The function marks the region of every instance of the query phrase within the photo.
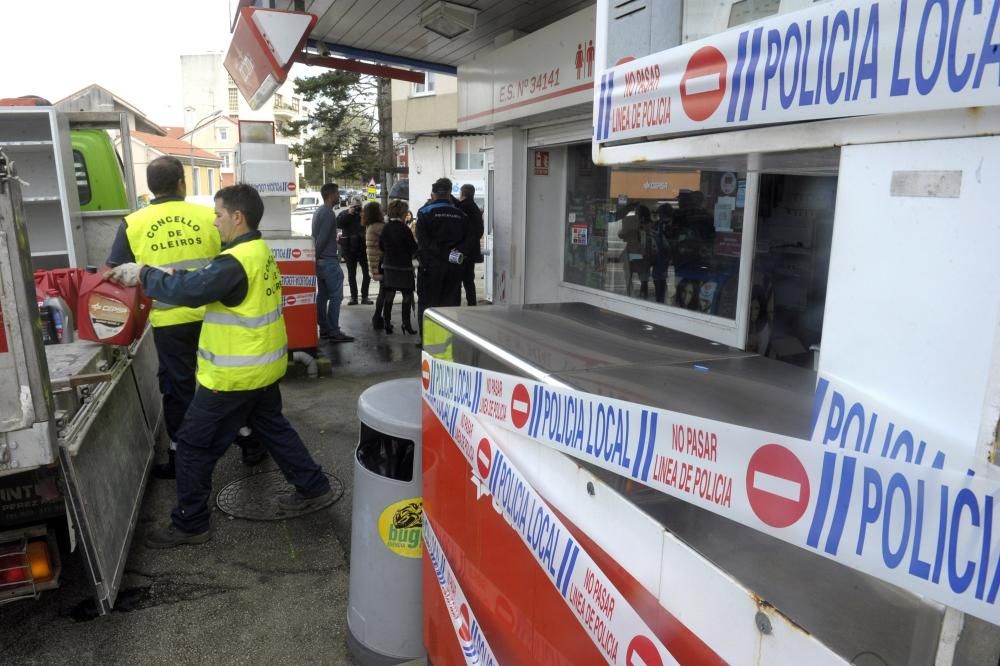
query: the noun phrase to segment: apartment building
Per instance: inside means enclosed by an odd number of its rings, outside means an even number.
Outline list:
[[[235,181],[235,152],[238,141],[238,120],[270,121],[275,123],[275,139],[277,143],[293,145],[298,141],[281,136],[280,127],[290,122],[307,118],[307,110],[301,98],[294,91],[294,81],[290,77],[260,109],[253,110],[243,98],[223,65],[224,55],[221,51],[181,56],[182,100],[184,111],[184,131],[189,134],[188,139],[198,147],[216,154],[222,161],[221,174],[224,185]],[[300,179],[304,168],[297,164],[296,169]]]
[[[411,208],[419,208],[429,198],[431,185],[437,178],[446,177],[452,180],[456,198],[461,184],[468,183],[476,186],[476,202],[482,209],[486,204],[486,182],[487,176],[486,149],[492,145],[492,133],[458,133],[458,85],[457,78],[428,72],[424,84],[393,81],[391,89],[393,125],[394,132],[404,138],[408,145],[409,187]]]

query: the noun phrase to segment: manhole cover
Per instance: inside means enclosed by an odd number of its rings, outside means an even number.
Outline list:
[[[329,507],[341,498],[344,492],[344,483],[334,475],[325,473],[329,480],[333,491],[328,502],[302,511],[288,511],[278,504],[278,497],[294,491],[278,469],[268,472],[256,473],[229,483],[219,491],[217,498],[217,505],[222,512],[237,518],[264,521],[280,520],[298,517]]]

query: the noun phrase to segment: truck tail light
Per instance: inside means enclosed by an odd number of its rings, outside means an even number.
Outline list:
[[[41,583],[51,580],[54,576],[51,556],[49,550],[49,544],[44,540],[35,540],[24,543],[20,543],[0,549],[0,590],[25,584]]]
[[[46,582],[53,578],[53,570],[52,561],[49,552],[49,544],[45,541],[30,541],[27,546],[27,560],[30,568],[32,579],[36,582]]]

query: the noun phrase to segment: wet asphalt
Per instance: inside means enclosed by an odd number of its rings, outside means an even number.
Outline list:
[[[357,341],[321,347],[320,378],[307,378],[304,366],[295,366],[281,385],[285,413],[321,466],[342,481],[346,492],[335,505],[304,517],[267,522],[231,518],[216,509],[216,533],[207,544],[152,551],[141,544],[146,529],[167,519],[174,502],[174,482],[150,479],[115,610],[105,617],[95,614],[86,572],[78,555],[65,561],[61,588],[35,601],[0,606],[0,664],[351,664],[346,642],[351,522],[353,452],[358,439],[357,398],[367,387],[385,380],[417,376],[420,356],[416,336],[400,334],[398,297],[393,319],[397,326],[394,335],[373,332],[370,321],[374,306],[343,306],[340,324]],[[270,458],[253,470],[244,466],[234,446],[218,464],[212,484],[215,492],[250,473],[276,470]]]

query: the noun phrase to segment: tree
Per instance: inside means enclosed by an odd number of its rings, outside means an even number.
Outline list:
[[[301,162],[307,162],[305,179],[314,186],[322,185],[322,168],[325,163],[327,176],[364,182],[380,172],[385,158],[379,151],[379,111],[377,103],[378,82],[376,78],[338,70],[330,70],[317,76],[296,78],[295,89],[305,100],[315,105],[308,119],[289,123],[280,130],[283,136],[302,138],[301,143],[289,151]]]

